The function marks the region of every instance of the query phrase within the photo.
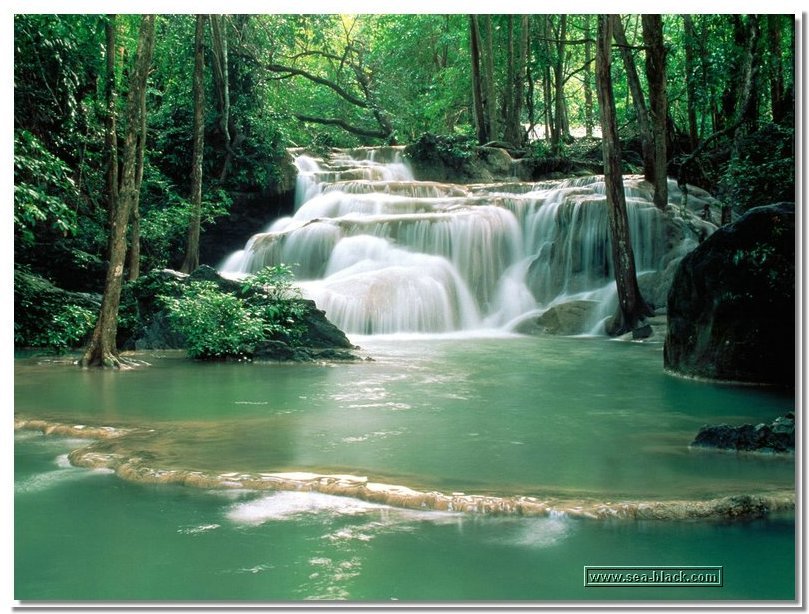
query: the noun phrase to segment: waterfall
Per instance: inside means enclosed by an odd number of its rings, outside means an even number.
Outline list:
[[[298,171],[295,215],[275,220],[265,232],[251,237],[244,249],[229,256],[219,269],[225,275],[246,275],[283,262],[292,267],[304,295],[314,300],[336,325],[351,334],[418,332],[433,333],[497,328],[508,330],[525,317],[540,314],[550,308],[571,301],[593,303],[591,318],[580,333],[598,332],[598,323],[615,308],[616,300],[603,176],[592,176],[553,181],[468,186],[416,181],[402,158],[402,147],[333,150],[326,160],[293,150]],[[653,206],[651,188],[640,176],[625,177],[628,216],[638,272],[658,276],[697,244],[700,227],[676,215],[672,207],[665,213]]]

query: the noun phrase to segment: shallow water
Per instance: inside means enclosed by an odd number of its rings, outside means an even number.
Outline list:
[[[306,470],[354,474],[415,487],[507,494],[572,494],[650,497],[703,497],[793,486],[793,459],[692,450],[687,446],[703,423],[767,422],[793,408],[793,399],[767,390],[696,382],[665,375],[660,368],[660,344],[628,344],[595,339],[492,338],[357,339],[375,361],[349,365],[201,364],[185,360],[180,353],[139,355],[153,366],[124,373],[83,371],[30,359],[16,362],[15,388],[17,415],[102,424],[155,427],[156,433],[137,440],[138,447],[158,456],[160,467],[216,471],[269,471]]]
[[[66,467],[55,460],[74,444],[59,438],[18,434],[15,470],[18,484],[15,499],[15,598],[23,600],[152,600],[285,601],[309,599],[346,599],[355,601],[576,600],[709,600],[792,599],[794,595],[794,522],[788,517],[741,523],[699,522],[591,522],[561,517],[541,518],[493,517],[401,510],[340,497],[298,492],[264,493],[201,490],[172,486],[146,486],[122,481],[113,475]],[[724,565],[724,586],[697,588],[584,588],[583,565]]]
[[[771,390],[690,381],[661,372],[661,344],[624,343],[584,338],[491,337],[467,338],[354,338],[375,361],[352,364],[198,364],[172,352],[135,354],[152,366],[121,373],[87,372],[53,359],[25,358],[15,361],[15,414],[66,423],[154,429],[108,442],[116,450],[143,456],[155,468],[209,471],[314,471],[365,476],[377,481],[445,492],[562,497],[596,501],[702,499],[733,494],[784,491],[794,488],[794,458],[692,450],[687,446],[703,423],[767,422],[794,407],[792,397]],[[398,509],[358,500],[315,493],[201,489],[128,483],[107,471],[72,468],[65,455],[89,442],[19,430],[15,447],[15,599],[294,600],[312,598],[380,600],[792,599],[794,587],[794,520],[791,514],[750,522],[583,521],[557,514],[538,518],[499,517]],[[583,588],[582,565],[725,565],[724,588]]]

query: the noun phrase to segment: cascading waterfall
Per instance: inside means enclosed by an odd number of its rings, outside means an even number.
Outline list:
[[[604,181],[600,175],[553,181],[465,186],[417,181],[402,160],[402,148],[389,147],[376,149],[334,150],[327,161],[293,150],[298,171],[295,215],[274,221],[267,231],[253,236],[244,249],[231,255],[219,269],[225,275],[246,275],[282,262],[292,266],[304,295],[314,300],[334,323],[351,335],[412,332],[435,333],[496,328],[510,330],[517,322],[565,302],[587,300],[598,306],[582,333],[599,332],[600,322],[616,308]],[[665,214],[652,205],[651,188],[638,176],[624,178],[629,221],[638,272],[658,275],[697,244],[699,233],[711,230],[692,216],[679,217],[674,206]],[[671,183],[671,193],[677,195],[676,184]]]

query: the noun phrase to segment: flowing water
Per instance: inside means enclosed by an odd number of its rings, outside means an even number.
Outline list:
[[[563,303],[586,300],[592,307],[579,332],[600,332],[616,305],[603,177],[595,176],[555,181],[464,186],[415,181],[396,148],[335,154],[326,162],[302,154],[295,160],[299,170],[297,209],[293,217],[275,220],[266,231],[251,238],[244,249],[232,255],[220,266],[223,274],[240,275],[283,262],[292,265],[306,295],[315,300],[333,322],[348,333],[443,332],[492,328],[511,329],[521,320]],[[638,176],[625,181],[629,222],[639,277],[650,289],[660,285],[660,277],[714,227],[673,207],[666,215],[653,205],[649,188]],[[653,290],[648,298],[663,306],[666,293]],[[693,188],[692,206],[699,205],[698,190]],[[671,195],[680,194],[672,181]]]
[[[140,352],[131,356],[144,367],[116,373],[75,369],[68,358],[18,357],[15,369],[15,598],[25,600],[257,600],[347,599],[361,601],[793,600],[795,595],[794,457],[693,450],[688,444],[703,423],[762,423],[795,408],[793,396],[766,389],[713,384],[674,377],[662,371],[662,342],[623,343],[592,336],[534,338],[508,333],[514,321],[589,291],[597,306],[611,301],[595,269],[570,263],[589,251],[571,239],[554,275],[540,273],[538,252],[558,250],[559,238],[537,220],[551,197],[534,184],[491,205],[461,188],[409,182],[393,151],[383,165],[369,156],[345,169],[324,171],[320,162],[300,157],[300,211],[328,194],[340,195],[334,210],[276,222],[286,228],[255,237],[227,266],[245,273],[287,251],[308,275],[307,292],[325,299],[330,315],[354,330],[351,339],[373,360],[347,364],[193,363],[177,352]],[[583,586],[583,565],[722,565],[723,587],[597,588]],[[354,201],[346,184],[334,189],[333,181],[351,170],[351,185],[382,181],[386,190],[424,190],[406,198],[411,213],[392,213],[368,200]],[[667,267],[690,238],[684,230],[677,240],[642,239],[638,256],[653,274]],[[728,521],[727,498],[752,495],[771,509],[765,518]],[[380,303],[393,281],[418,308]],[[481,252],[482,238],[501,251],[497,258]],[[527,247],[526,236],[551,235]]]

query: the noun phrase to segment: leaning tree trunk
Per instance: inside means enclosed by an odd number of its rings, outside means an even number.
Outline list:
[[[122,178],[117,205],[114,212],[111,234],[109,262],[99,317],[91,340],[79,363],[83,367],[94,366],[117,368],[122,364],[116,345],[117,324],[126,252],[126,232],[129,219],[136,197],[136,180],[137,154],[141,132],[146,84],[154,45],[155,15],[144,15],[141,24],[136,55],[127,98],[127,132],[124,144]]]
[[[195,61],[193,79],[194,116],[193,125],[193,132],[194,136],[193,147],[191,194],[192,211],[189,226],[185,258],[180,270],[186,273],[194,271],[199,265],[199,248],[201,217],[202,187],[202,174],[204,139],[204,97],[203,78],[204,64],[203,41],[205,22],[205,15],[198,14],[196,20],[195,45]]]
[[[646,71],[649,88],[649,104],[653,150],[654,174],[652,178],[654,189],[653,202],[658,209],[665,210],[668,203],[667,170],[667,126],[668,108],[666,84],[666,54],[663,38],[662,16],[658,14],[654,15],[644,14],[642,17],[643,37],[646,48]]]
[[[633,250],[631,242],[622,177],[620,144],[618,135],[611,75],[611,18],[607,15],[599,15],[596,51],[596,83],[602,129],[602,141],[605,181],[613,264],[619,301],[618,312],[607,325],[607,334],[618,335],[639,329],[646,315],[651,315],[651,311],[641,296],[637,281]]]

